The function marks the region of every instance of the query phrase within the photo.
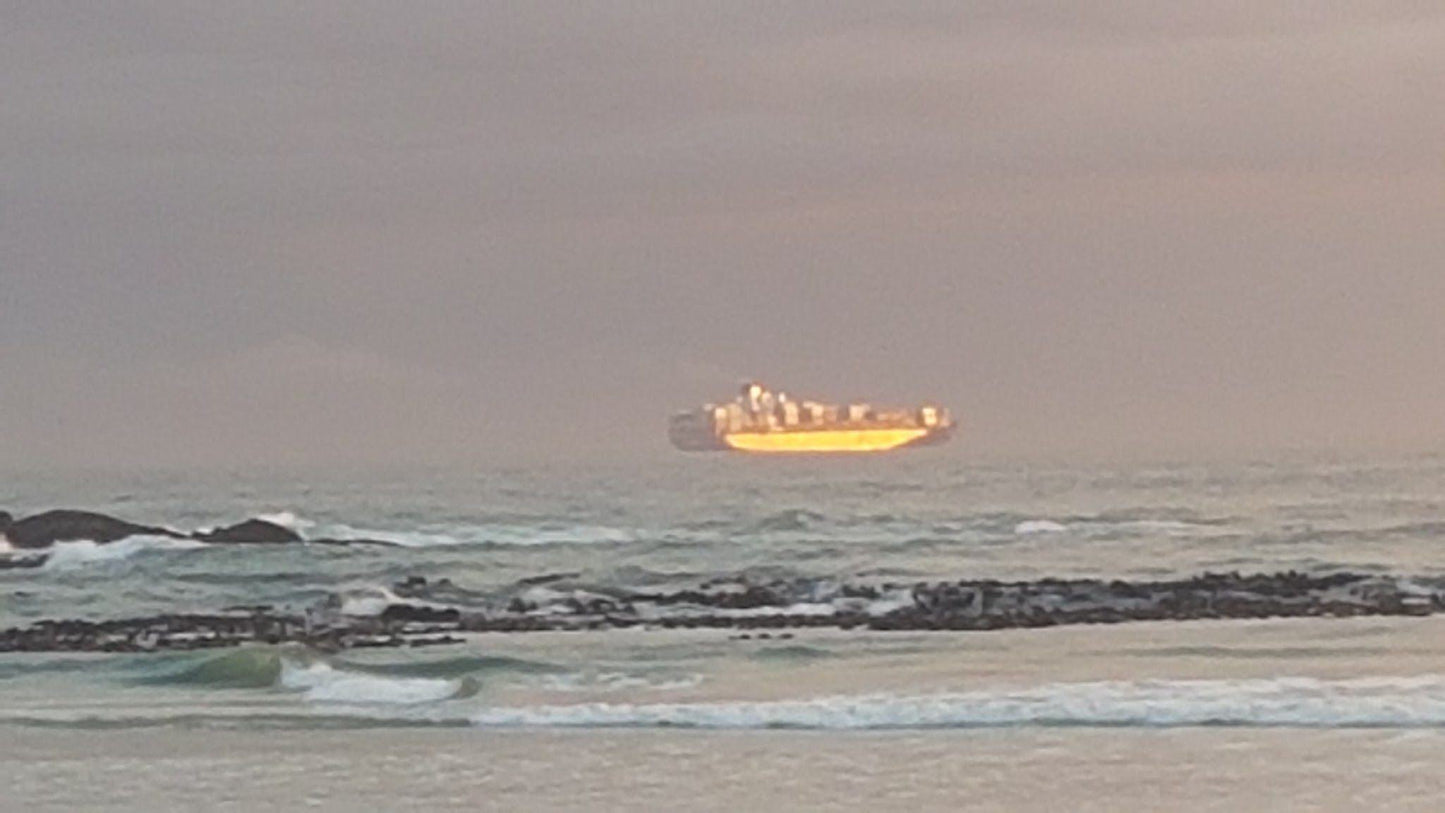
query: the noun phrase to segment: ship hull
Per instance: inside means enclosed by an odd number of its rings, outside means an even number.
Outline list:
[[[951,427],[931,427],[834,429],[727,433],[709,438],[672,438],[678,448],[690,451],[730,451],[754,454],[835,454],[880,452],[909,447],[940,444],[947,441],[952,431]]]
[[[674,413],[668,421],[668,434],[673,446],[685,451],[731,451],[752,454],[824,454],[869,453],[944,443],[951,437],[955,424],[947,409],[931,403],[913,408],[878,408],[863,402],[834,405],[790,398],[784,393],[772,393],[755,381],[746,383],[737,399],[723,404],[711,403]]]

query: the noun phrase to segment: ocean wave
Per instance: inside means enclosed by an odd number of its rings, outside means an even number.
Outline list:
[[[651,676],[620,672],[601,672],[597,673],[570,673],[549,675],[539,682],[544,688],[554,691],[570,692],[665,691],[676,691],[694,688],[702,683],[704,679],[700,674],[680,676]]]
[[[387,587],[372,585],[354,585],[339,589],[331,594],[331,600],[335,605],[335,609],[343,616],[368,617],[381,615],[389,606],[408,604],[427,604],[420,601],[410,601],[399,596]]]
[[[187,658],[180,668],[140,678],[135,682],[142,685],[164,685],[246,689],[260,689],[274,687],[280,679],[283,659],[279,651],[257,648],[243,648],[220,655]]]
[[[1379,533],[1390,535],[1433,538],[1445,535],[1445,522],[1435,521],[1423,521],[1425,522],[1410,523],[1388,527]]]
[[[787,663],[830,659],[838,657],[837,653],[822,648],[798,644],[790,645],[764,647],[749,653],[749,657],[755,660],[767,662],[780,662]]]
[[[1063,533],[1069,529],[1066,525],[1054,521],[1043,519],[1022,521],[1014,527],[1014,534],[1022,536],[1044,534]]]
[[[1429,675],[1333,680],[1300,677],[1230,680],[1167,680],[1061,683],[1025,688],[913,695],[877,693],[760,701],[752,700],[634,703],[591,702],[479,707],[474,678],[387,677],[283,657],[274,690],[299,694],[308,704],[298,709],[268,705],[214,706],[199,716],[192,710],[50,706],[0,712],[0,723],[76,727],[130,727],[188,722],[215,727],[336,727],[455,726],[524,729],[667,728],[766,730],[779,729],[842,731],[1022,728],[1187,728],[1208,727],[1342,729],[1361,728],[1400,729],[1445,729],[1445,676]],[[544,682],[543,689],[687,690],[702,681],[693,676],[664,679],[610,672],[590,679]]]
[[[138,662],[131,667],[144,673],[125,680],[137,686],[164,686],[229,689],[311,689],[323,683],[362,678],[373,679],[378,687],[389,681],[402,680],[402,685],[413,689],[417,686],[406,681],[424,679],[432,682],[418,685],[437,689],[437,694],[456,695],[440,691],[444,684],[455,684],[455,688],[466,688],[481,674],[549,675],[563,673],[563,668],[550,663],[500,656],[466,656],[376,664],[322,657],[313,650],[297,646],[286,645],[278,647],[245,647],[219,654],[185,655],[171,658],[157,667]],[[26,671],[72,671],[95,666],[84,661],[62,661]]]
[[[356,527],[351,525],[314,523],[306,537],[313,539],[366,540],[386,543],[405,548],[423,548],[469,546],[509,546],[624,544],[637,541],[640,535],[625,529],[600,525],[561,523],[515,524],[467,524],[423,525],[411,530],[388,530]]]
[[[301,663],[288,659],[282,659],[278,684],[281,688],[300,691],[306,700],[323,703],[410,705],[436,702],[468,696],[475,693],[478,687],[474,680],[464,677],[459,679],[385,676],[336,668],[325,662]]]
[[[754,522],[749,529],[753,533],[801,532],[811,530],[828,519],[821,513],[804,509],[789,509],[768,515]]]
[[[723,729],[771,729],[776,728],[840,730],[1027,727],[1184,727],[1217,726],[1326,728],[1355,727],[1445,727],[1445,679],[1434,675],[1334,681],[1305,678],[1248,680],[1110,682],[1062,684],[1010,691],[904,696],[877,694],[759,702],[620,704],[601,703],[488,708],[470,715],[471,723],[483,727],[523,728],[672,727]]]
[[[1223,521],[1141,517],[1124,514],[1070,517],[1061,521],[1049,519],[1028,519],[1017,523],[1012,529],[1015,536],[1028,536],[1072,532],[1091,538],[1111,538],[1117,536],[1159,535],[1172,537],[1205,535],[1216,536],[1227,531],[1222,530]]]
[[[48,557],[42,567],[46,570],[67,570],[121,561],[143,553],[203,549],[209,547],[206,543],[195,540],[156,536],[133,536],[114,542],[103,544],[88,540],[58,542],[45,551]]]
[[[518,674],[527,675],[560,673],[565,670],[559,665],[543,661],[503,656],[474,655],[450,657],[432,660],[411,660],[399,662],[376,664],[342,660],[332,661],[339,668],[381,676],[404,677],[457,678],[487,674]]]
[[[1112,524],[1112,528],[1126,532],[1172,536],[1191,536],[1203,534],[1216,535],[1223,533],[1218,523],[1204,523],[1162,519],[1141,519]]]
[[[291,511],[280,511],[273,513],[264,513],[256,515],[256,519],[282,527],[304,536],[318,524],[314,521],[303,518]]]
[[[1089,517],[1079,517],[1080,520],[1109,524],[1127,525],[1131,524],[1146,525],[1153,523],[1169,526],[1184,527],[1215,526],[1228,525],[1233,519],[1226,517],[1205,515],[1191,508],[1164,506],[1142,507],[1108,510]]]

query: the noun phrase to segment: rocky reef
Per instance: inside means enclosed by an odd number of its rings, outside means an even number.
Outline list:
[[[411,574],[386,587],[348,587],[307,608],[259,606],[103,620],[48,619],[0,631],[0,651],[137,651],[223,647],[251,643],[300,642],[323,649],[449,643],[464,633],[595,630],[634,627],[652,629],[713,628],[743,631],[818,627],[886,631],[967,631],[1144,621],[1379,615],[1424,616],[1445,608],[1445,580],[1342,572],[1306,573],[1292,571],[1267,574],[1213,573],[1171,580],[1044,579],[1012,582],[980,579],[902,583],[866,579],[760,579],[743,575],[720,577],[685,586],[651,587],[593,584],[577,571],[526,576],[501,589],[474,590],[445,579]],[[0,528],[10,552],[0,554],[0,570],[40,567],[56,544],[79,540],[105,545],[138,535],[187,540],[214,545],[387,545],[384,539],[306,538],[292,529],[260,517],[213,529],[184,532],[81,510],[59,509],[17,519],[0,510]]]
[[[228,526],[184,532],[166,527],[140,524],[99,513],[73,509],[56,509],[17,519],[5,511],[0,511],[0,539],[22,555],[0,556],[0,570],[38,567],[46,561],[45,551],[60,542],[88,541],[104,545],[139,536],[194,540],[210,544],[249,545],[269,545],[302,543],[322,545],[388,545],[393,543],[376,539],[344,539],[328,538],[306,539],[293,530],[266,519],[253,518]]]
[[[529,578],[498,594],[469,591],[447,581],[411,576],[371,595],[337,594],[300,612],[263,606],[230,608],[211,614],[174,614],[104,621],[46,620],[0,632],[0,651],[141,651],[226,647],[249,643],[301,642],[322,649],[443,644],[459,641],[459,634],[543,631],[579,631],[622,628],[766,630],[828,628],[888,631],[975,631],[1140,621],[1306,617],[1427,616],[1445,609],[1445,584],[1432,580],[1347,573],[1316,575],[1290,571],[1271,574],[1209,573],[1189,579],[1150,581],[1082,579],[1009,582],[982,580],[881,584],[810,579],[751,581],[742,577],[711,580],[683,590],[592,589],[575,583],[573,573]]]
[[[167,528],[141,525],[94,512],[69,509],[57,509],[15,520],[9,512],[0,511],[0,533],[15,549],[28,550],[47,548],[58,542],[84,540],[105,544],[140,535],[182,538],[186,535]]]

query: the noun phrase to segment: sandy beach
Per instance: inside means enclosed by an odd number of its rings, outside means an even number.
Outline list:
[[[0,778],[7,790],[0,807],[7,810],[358,809],[498,810],[1012,810],[1438,810],[1440,733],[1370,730],[1012,730],[888,733],[647,731],[499,732],[464,730],[233,732],[169,730],[67,731],[7,728],[0,739]]]

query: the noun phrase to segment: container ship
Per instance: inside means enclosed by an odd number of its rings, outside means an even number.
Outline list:
[[[947,408],[927,404],[913,409],[879,409],[867,403],[826,404],[808,400],[794,400],[783,392],[773,393],[755,381],[743,385],[740,395],[726,404],[710,404],[674,414],[669,421],[669,437],[674,446],[685,451],[734,451],[756,453],[844,453],[877,452],[906,447],[941,444],[951,437],[956,426]]]

